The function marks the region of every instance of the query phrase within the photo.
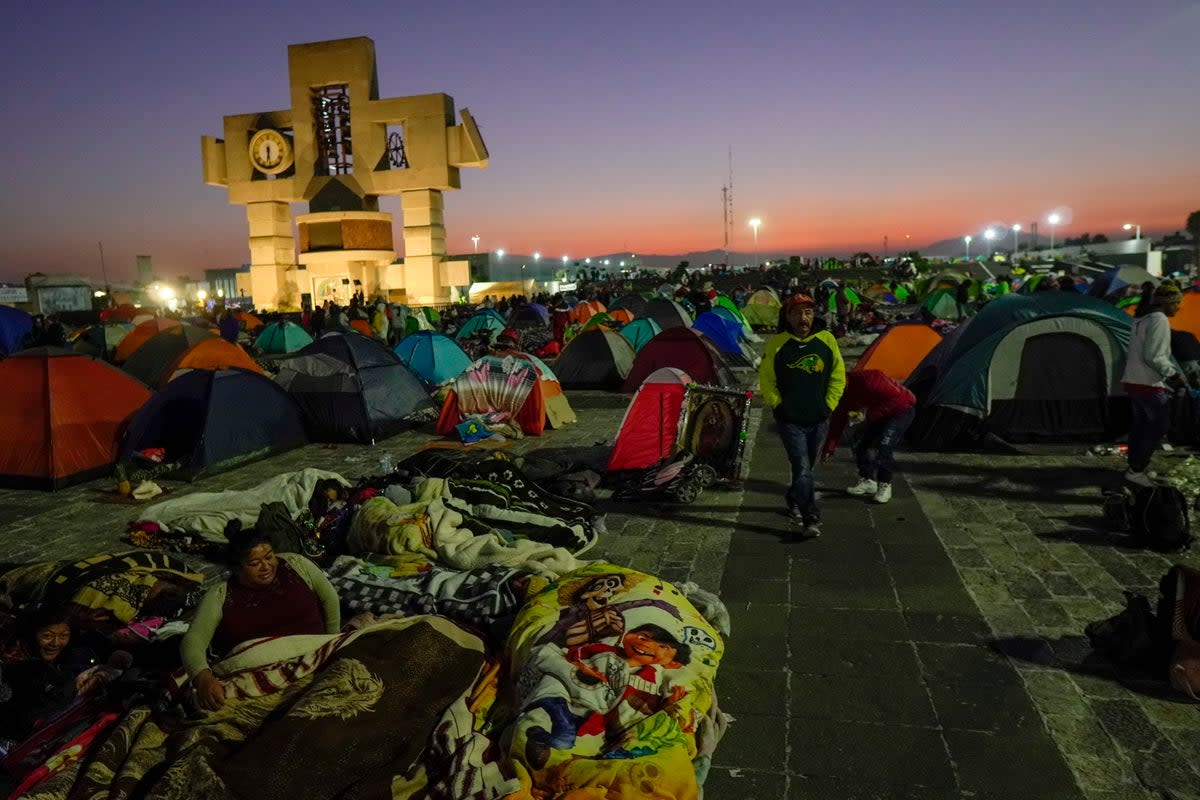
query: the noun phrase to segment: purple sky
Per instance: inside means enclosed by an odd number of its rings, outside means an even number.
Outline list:
[[[249,261],[243,210],[201,181],[199,136],[221,134],[223,116],[287,105],[287,44],[362,35],[375,39],[382,97],[445,91],[475,115],[492,156],[488,170],[463,170],[463,190],[446,194],[448,248],[465,253],[478,233],[481,248],[577,257],[608,252],[673,253],[722,247],[721,185],[726,182],[728,146],[734,153],[734,250],[753,249],[749,217],[761,216],[760,252],[818,254],[882,248],[882,237],[914,246],[1065,211],[1059,235],[1102,232],[1119,236],[1121,222],[1139,222],[1148,233],[1176,230],[1200,203],[1200,47],[1200,3],[1180,0],[1040,0],[883,3],[858,0],[701,2],[498,3],[108,2],[14,4],[0,33],[0,60],[7,90],[1,145],[10,162],[0,205],[0,279],[18,279],[33,270],[100,275],[97,242],[103,241],[110,279],[132,280],[136,253],[151,254],[158,274],[169,277]],[[382,207],[399,215],[399,201],[387,198]]]

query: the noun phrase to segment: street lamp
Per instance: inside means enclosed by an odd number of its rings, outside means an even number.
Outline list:
[[[1021,225],[1018,223],[1012,225],[1013,237],[1013,248],[1014,260],[1019,247],[1019,234],[1021,230]]]
[[[478,251],[478,243],[481,236],[475,235],[470,237],[473,243],[474,251],[476,254]]]
[[[754,242],[755,260],[753,266],[757,268],[759,259],[758,246],[758,230],[762,222],[760,218],[751,218],[748,223],[753,230]]]
[[[1140,240],[1141,230],[1140,224],[1127,223],[1123,225],[1123,230],[1128,231],[1135,228],[1135,240]]]
[[[997,236],[993,228],[987,228],[984,233],[985,239],[988,241],[989,253],[986,255],[990,258],[991,253],[990,252],[992,246],[991,243],[993,239]]]
[[[966,260],[969,261],[970,259],[970,245],[973,237],[967,234],[964,238],[966,249]]]
[[[1055,227],[1061,220],[1060,214],[1053,213],[1048,216],[1047,221],[1051,228],[1050,239],[1050,250],[1054,251],[1055,233]]]

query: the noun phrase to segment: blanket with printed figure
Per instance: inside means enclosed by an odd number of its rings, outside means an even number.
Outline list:
[[[507,646],[509,666],[516,681],[512,701],[515,717],[507,736],[509,757],[522,784],[521,798],[585,797],[690,799],[699,797],[701,777],[706,772],[705,754],[712,753],[719,728],[710,724],[716,713],[713,682],[724,648],[722,638],[676,587],[655,577],[602,562],[566,574],[530,600],[518,616]]]

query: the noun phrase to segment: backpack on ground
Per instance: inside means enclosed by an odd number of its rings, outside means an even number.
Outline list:
[[[1150,667],[1160,649],[1157,645],[1159,624],[1146,596],[1125,591],[1126,608],[1114,617],[1089,623],[1084,631],[1094,651],[1116,664],[1128,666]]]
[[[1171,553],[1186,549],[1192,541],[1187,500],[1179,489],[1168,485],[1157,485],[1150,487],[1134,487],[1129,497],[1128,522],[1130,531],[1140,545],[1158,552]]]

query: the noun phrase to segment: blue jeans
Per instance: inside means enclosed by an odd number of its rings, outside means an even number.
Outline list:
[[[894,450],[913,421],[916,413],[914,407],[896,416],[866,423],[852,449],[856,459],[859,477],[867,479],[876,480],[881,483],[891,483],[894,471]],[[876,451],[873,459],[871,450]]]
[[[1154,451],[1169,429],[1170,393],[1165,392],[1157,394],[1130,394],[1131,410],[1131,422],[1128,440],[1128,468],[1135,472],[1144,472],[1149,465]]]
[[[819,450],[825,439],[828,423],[824,421],[808,426],[784,421],[778,421],[779,432],[791,467],[791,481],[785,497],[789,507],[799,509],[805,522],[820,522],[821,515],[815,499],[813,470],[818,458]]]

